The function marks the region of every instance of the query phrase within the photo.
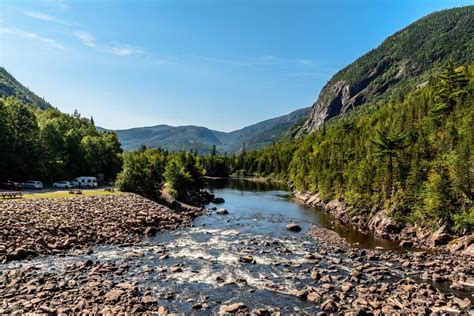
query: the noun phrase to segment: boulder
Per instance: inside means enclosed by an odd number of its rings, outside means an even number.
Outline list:
[[[368,228],[372,231],[377,235],[381,236],[387,234],[398,233],[400,232],[400,228],[396,221],[387,215],[387,210],[381,210],[374,215],[369,221]]]
[[[230,213],[226,210],[228,209],[222,208],[221,208],[217,210],[217,214],[220,215],[226,215]]]
[[[442,225],[431,237],[431,240],[434,246],[444,245],[448,243],[451,239],[451,237],[446,231],[446,225]]]
[[[225,203],[225,200],[223,198],[219,197],[215,197],[212,201],[212,203],[216,204],[220,204]]]
[[[237,303],[236,303],[228,305],[221,305],[220,308],[220,314],[223,315],[230,314],[234,314],[240,311],[241,310],[246,308],[245,304],[241,302]]]
[[[288,231],[296,232],[300,232],[302,230],[300,226],[299,225],[294,223],[289,223],[291,224],[288,224],[286,228],[287,228]]]
[[[244,263],[256,263],[256,262],[252,256],[248,255],[249,256],[243,256],[239,258],[239,262]]]

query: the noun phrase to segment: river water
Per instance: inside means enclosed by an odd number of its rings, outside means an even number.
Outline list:
[[[26,263],[11,263],[10,267],[28,264],[47,270],[53,270],[60,273],[66,265],[87,259],[113,262],[117,264],[125,261],[131,266],[126,279],[142,287],[148,288],[159,300],[158,304],[186,313],[207,314],[218,311],[221,304],[228,304],[242,301],[251,308],[265,308],[278,307],[284,314],[292,312],[318,312],[315,304],[301,300],[294,296],[288,295],[289,291],[300,289],[311,283],[309,270],[314,266],[314,260],[304,259],[309,253],[319,259],[318,267],[325,269],[331,274],[346,273],[352,269],[352,264],[346,258],[318,253],[316,242],[306,234],[311,225],[318,225],[332,229],[351,243],[358,243],[365,248],[380,247],[398,249],[393,243],[360,233],[350,227],[334,224],[329,216],[320,211],[295,203],[284,185],[261,183],[235,179],[210,181],[208,189],[214,194],[225,199],[225,204],[207,206],[228,209],[229,215],[219,215],[211,211],[207,214],[197,218],[191,227],[145,239],[142,244],[129,247],[103,246],[95,248],[92,255],[38,258]],[[293,233],[286,230],[286,225],[292,221],[303,227],[301,232]],[[257,264],[239,262],[240,257],[252,255]],[[181,272],[170,272],[170,267],[181,267]],[[200,304],[207,309],[192,309]]]

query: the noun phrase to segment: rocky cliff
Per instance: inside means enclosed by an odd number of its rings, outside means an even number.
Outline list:
[[[334,75],[322,89],[317,100],[313,105],[310,116],[298,134],[302,135],[311,132],[329,119],[343,115],[359,106],[388,100],[406,89],[410,89],[428,80],[431,73],[446,64],[449,59],[455,64],[464,64],[472,61],[474,56],[474,6],[470,6],[441,11],[431,14],[417,21],[386,39],[380,46],[364,55],[351,64]]]

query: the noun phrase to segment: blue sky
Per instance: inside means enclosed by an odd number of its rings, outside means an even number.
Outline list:
[[[233,130],[268,118],[275,117],[312,104],[323,86],[337,70],[345,66],[364,53],[380,44],[383,39],[421,17],[436,10],[464,5],[472,5],[474,1],[428,0],[369,1],[303,0],[197,0],[179,1],[125,0],[121,1],[77,0],[0,0],[0,63],[21,82],[64,112],[71,113],[77,108],[85,117],[93,116],[97,125],[115,129],[162,124],[177,125],[198,125],[225,131]]]

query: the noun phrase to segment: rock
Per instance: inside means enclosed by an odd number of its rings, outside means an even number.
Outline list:
[[[169,309],[163,306],[160,306],[158,309],[158,315],[168,315],[169,311]]]
[[[376,234],[380,236],[387,234],[398,233],[400,232],[400,228],[397,222],[393,219],[387,215],[387,210],[381,210],[374,215],[369,221],[367,227]]]
[[[145,230],[144,234],[147,236],[152,236],[156,234],[157,230],[155,227],[147,227]]]
[[[228,305],[221,305],[220,308],[220,314],[223,315],[230,314],[234,314],[238,312],[242,309],[245,309],[246,307],[244,303],[240,302],[238,303],[236,303]]]
[[[402,241],[398,244],[402,247],[406,247],[408,248],[413,247],[413,241],[409,240],[404,240]]]
[[[291,224],[288,224],[286,228],[287,228],[288,231],[296,232],[300,232],[302,230],[300,226],[299,225],[294,223],[289,223]]]
[[[230,213],[226,210],[228,209],[222,208],[220,208],[217,210],[217,214],[220,215],[226,215]]]
[[[442,225],[431,237],[431,240],[434,246],[444,245],[448,243],[451,238],[451,237],[446,231],[446,225]]]
[[[225,200],[223,198],[219,197],[215,197],[212,201],[212,203],[216,204],[220,204],[225,203]]]
[[[334,312],[338,310],[338,309],[333,299],[328,299],[322,303],[321,306],[322,310],[327,311]]]
[[[244,263],[256,263],[256,262],[252,256],[248,255],[247,256],[243,256],[239,258],[239,262]]]
[[[105,298],[107,302],[115,302],[119,301],[121,297],[124,293],[124,291],[120,289],[113,289],[105,294]]]
[[[180,267],[171,267],[170,270],[170,272],[174,273],[178,273],[183,272],[182,268]]]
[[[149,305],[156,304],[157,300],[156,298],[150,295],[147,295],[142,297],[141,302],[146,305]]]

